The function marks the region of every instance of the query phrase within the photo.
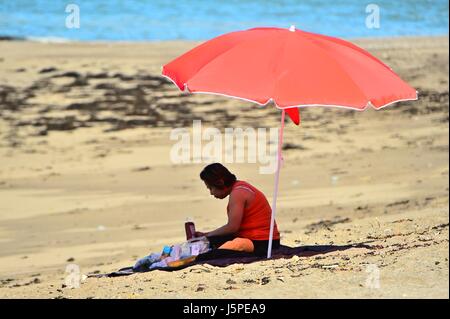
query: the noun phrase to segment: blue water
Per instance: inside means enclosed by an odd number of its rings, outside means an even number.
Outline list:
[[[176,40],[180,39],[197,40],[208,39],[227,32],[261,26],[288,27],[293,24],[298,28],[308,31],[346,38],[415,35],[448,35],[448,10],[449,5],[447,0],[401,0],[397,1],[379,0],[360,1],[356,0],[331,1],[319,0],[280,0],[276,1],[236,0],[185,0],[171,1],[155,0],[151,1],[125,0],[0,0],[0,36],[6,36],[48,38],[60,38],[83,41],[88,40],[138,41],[159,40]],[[70,3],[77,4],[80,10],[80,28],[67,28],[65,7]],[[376,3],[380,11],[379,28],[366,28],[366,5]]]

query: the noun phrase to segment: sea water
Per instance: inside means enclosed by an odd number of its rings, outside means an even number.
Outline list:
[[[345,38],[427,35],[448,35],[448,0],[370,0],[366,1],[352,0],[331,1],[319,0],[281,0],[275,1],[253,0],[229,0],[225,1],[205,0],[187,0],[179,1],[157,0],[72,0],[0,0],[0,36],[19,37],[55,41],[71,40],[84,41],[145,41],[168,40],[205,40],[227,32],[262,26],[287,27],[291,25],[307,31]],[[70,23],[74,14],[77,14],[76,24]]]

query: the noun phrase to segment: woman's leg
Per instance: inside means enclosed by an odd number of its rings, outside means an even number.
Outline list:
[[[210,242],[210,247],[213,249],[208,252],[201,254],[197,256],[196,261],[204,261],[213,259],[228,258],[234,258],[239,256],[246,257],[252,256],[252,253],[227,249],[219,249],[219,247],[228,242],[232,241],[238,237],[231,235],[225,236],[217,236],[207,237]]]
[[[254,250],[254,254],[258,256],[266,256],[267,254],[268,247],[269,241],[267,240],[253,240]],[[272,249],[278,249],[280,246],[280,240],[278,239],[272,241]]]
[[[230,241],[236,238],[236,236],[232,235],[226,235],[224,236],[215,236],[207,237],[210,243],[210,247],[213,249],[216,249],[223,245],[225,242]]]
[[[234,239],[226,242],[218,248],[221,249],[225,249],[237,251],[241,251],[250,253],[254,252],[254,247],[253,243],[250,239],[246,238],[240,238],[238,237]]]

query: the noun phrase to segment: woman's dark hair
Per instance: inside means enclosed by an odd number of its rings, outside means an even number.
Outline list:
[[[226,167],[219,163],[214,163],[205,167],[200,174],[200,178],[210,187],[215,187],[221,189],[232,186],[236,180],[236,176],[229,171]]]

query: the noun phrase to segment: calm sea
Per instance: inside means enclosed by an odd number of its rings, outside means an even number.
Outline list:
[[[341,1],[307,0],[280,0],[276,1],[236,0],[180,0],[176,1],[158,0],[145,1],[131,0],[67,0],[0,0],[0,36],[6,36],[47,39],[134,41],[173,40],[185,39],[190,40],[205,40],[227,32],[261,26],[288,27],[295,24],[297,28],[308,31],[346,38],[415,35],[448,35],[448,14],[449,4],[447,0],[378,0],[368,1],[346,0]],[[76,8],[68,6],[75,3]],[[78,11],[79,20],[75,19]]]

